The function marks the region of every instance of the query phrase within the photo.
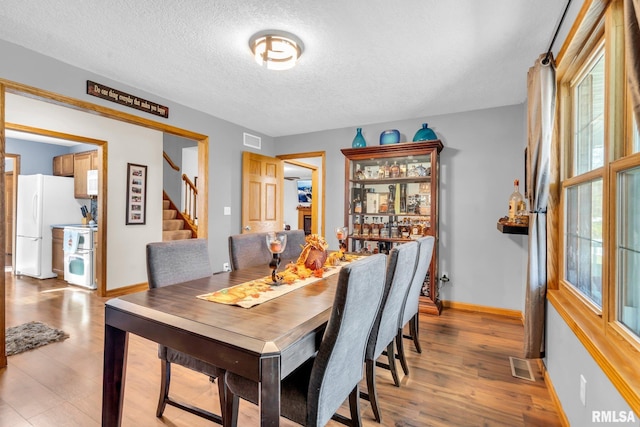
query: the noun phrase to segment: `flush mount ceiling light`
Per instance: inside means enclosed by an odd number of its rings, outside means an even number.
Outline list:
[[[249,41],[249,45],[256,61],[260,65],[272,70],[286,70],[292,68],[296,63],[303,51],[304,46],[300,39],[294,35],[283,31],[273,30],[267,30],[254,34]]]

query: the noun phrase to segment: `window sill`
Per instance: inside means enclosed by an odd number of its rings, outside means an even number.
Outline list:
[[[639,360],[640,355],[629,343],[613,334],[605,334],[601,319],[594,316],[592,312],[575,304],[560,290],[548,290],[547,295],[548,299],[609,379],[636,414],[640,414],[640,372],[638,372],[636,363],[630,362]]]

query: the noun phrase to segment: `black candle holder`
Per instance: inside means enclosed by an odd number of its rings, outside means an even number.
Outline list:
[[[282,277],[277,276],[277,270],[281,262],[280,255],[284,250],[286,246],[287,239],[287,235],[284,233],[270,233],[266,235],[266,241],[267,247],[272,254],[272,258],[269,265],[272,270],[271,274],[271,278],[272,282],[269,284],[277,286],[282,284]]]
[[[271,277],[272,279],[272,285],[280,285],[282,282],[282,278],[277,275],[277,270],[279,266],[281,261],[279,253],[273,253],[272,256],[273,256],[271,261],[270,261],[269,265],[272,269]]]

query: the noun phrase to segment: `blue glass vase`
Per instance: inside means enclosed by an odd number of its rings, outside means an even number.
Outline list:
[[[366,147],[366,142],[362,134],[362,128],[357,128],[357,132],[356,135],[353,140],[352,144],[352,148],[361,148]]]
[[[380,138],[380,145],[394,144],[399,142],[400,138],[400,134],[398,130],[392,129],[394,130],[386,130],[381,133]]]
[[[422,128],[417,131],[413,139],[414,142],[421,141],[437,140],[437,136],[433,130],[429,128],[427,123],[423,123]]]

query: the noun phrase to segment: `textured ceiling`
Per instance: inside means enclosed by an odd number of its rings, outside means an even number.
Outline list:
[[[279,136],[413,118],[521,103],[526,99],[526,71],[548,47],[566,2],[555,0],[327,0],[323,1],[151,0],[2,0],[0,11],[0,38],[96,73],[271,136]],[[292,32],[304,41],[305,50],[296,68],[280,72],[265,70],[254,62],[247,43],[253,33],[271,28]]]

